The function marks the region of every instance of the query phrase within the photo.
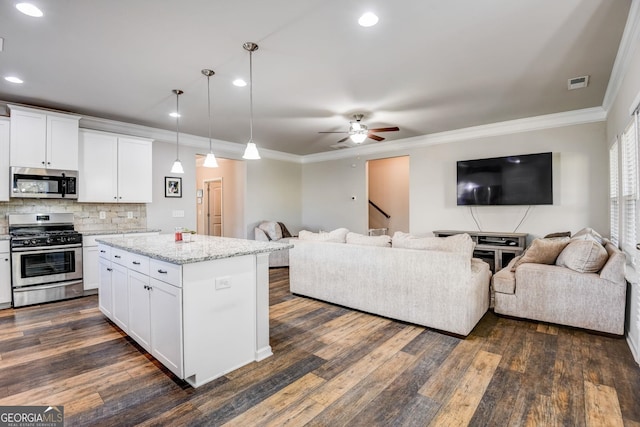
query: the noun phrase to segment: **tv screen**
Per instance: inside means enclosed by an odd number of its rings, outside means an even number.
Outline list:
[[[538,205],[553,204],[552,175],[552,153],[542,153],[461,161],[457,161],[457,205]]]

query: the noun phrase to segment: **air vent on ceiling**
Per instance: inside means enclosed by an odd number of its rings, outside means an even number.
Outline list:
[[[582,77],[577,77],[569,79],[568,80],[568,89],[571,90],[575,89],[584,88],[588,86],[589,76],[580,76]]]
[[[338,150],[338,149],[342,149],[349,148],[349,146],[345,144],[341,143],[337,143],[339,144],[334,144],[330,146],[332,148]]]

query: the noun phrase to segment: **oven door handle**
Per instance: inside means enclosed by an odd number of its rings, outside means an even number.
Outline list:
[[[77,244],[63,245],[50,246],[38,247],[25,247],[11,248],[11,252],[39,252],[37,253],[49,252],[53,250],[78,248],[82,247],[82,243],[75,243]]]
[[[20,287],[14,287],[12,292],[26,292],[31,291],[48,289],[60,287],[77,284],[83,283],[82,279],[77,281],[59,282],[51,284],[41,285],[32,285]]]

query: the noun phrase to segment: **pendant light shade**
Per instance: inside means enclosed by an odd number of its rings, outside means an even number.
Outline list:
[[[176,89],[172,91],[176,94],[176,159],[171,169],[171,173],[179,174],[183,174],[184,170],[182,165],[179,159],[179,120],[180,116],[179,111],[179,96],[184,93],[182,90]]]
[[[251,42],[247,42],[243,44],[243,48],[249,52],[250,72],[250,77],[249,81],[250,89],[250,138],[247,144],[247,146],[243,155],[243,158],[252,160],[261,159],[256,145],[253,141],[253,100],[252,63],[252,53],[258,49],[258,44]]]
[[[203,166],[210,168],[217,168],[218,164],[215,156],[212,149],[212,139],[211,135],[212,131],[211,101],[210,81],[210,77],[216,73],[212,70],[208,69],[204,69],[200,72],[207,77],[208,103],[209,138],[209,152],[206,156]]]

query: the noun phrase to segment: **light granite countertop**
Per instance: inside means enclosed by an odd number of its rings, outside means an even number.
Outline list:
[[[160,229],[133,229],[129,230],[92,230],[88,231],[76,230],[85,236],[105,235],[118,234],[132,234],[139,233],[160,232]]]
[[[97,239],[98,242],[130,252],[135,253],[159,260],[179,265],[232,257],[277,251],[292,248],[293,244],[283,243],[265,242],[250,240],[200,235],[192,235],[192,242],[175,242],[173,233],[161,235],[132,238],[103,238]]]
[[[11,236],[7,234],[6,235],[2,234],[0,234],[0,240],[10,240]]]

